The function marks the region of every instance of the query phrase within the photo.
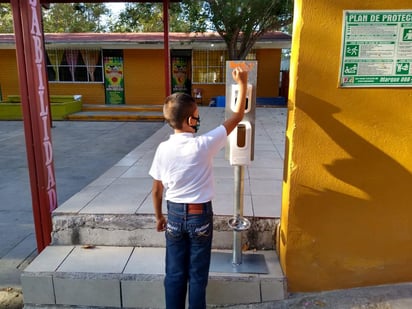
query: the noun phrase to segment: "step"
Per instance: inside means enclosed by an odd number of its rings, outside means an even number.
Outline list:
[[[160,233],[155,230],[155,222],[153,214],[138,214],[131,212],[127,214],[66,213],[62,212],[59,209],[54,212],[52,220],[53,221],[52,242],[55,245],[86,245],[90,244],[102,246],[130,246],[153,247],[165,247],[165,242],[164,233]],[[242,243],[244,248],[260,250],[275,250],[275,233],[279,218],[265,218],[247,217],[251,222],[251,227],[246,231],[241,232]],[[214,215],[214,234],[212,247],[216,249],[232,249],[234,240],[234,231],[229,227],[228,221],[232,216]]]
[[[151,200],[152,179],[148,173],[157,145],[162,141],[167,139],[172,131],[166,124],[152,136],[137,147],[111,168],[56,209],[53,213],[53,245],[83,245],[87,244],[102,245],[144,246],[159,247],[164,246],[164,235],[155,231],[153,206]],[[280,134],[261,128],[265,124],[262,120],[256,126],[257,136],[263,141],[256,141],[258,151],[255,155],[255,162],[245,170],[244,216],[251,221],[251,229],[242,233],[244,247],[262,250],[273,250],[275,246],[275,230],[279,219],[283,170],[283,159],[276,156],[276,150],[271,140]],[[213,247],[217,249],[232,249],[233,233],[229,228],[227,222],[234,215],[234,170],[225,157],[224,148],[214,159],[214,172],[216,183],[216,197],[213,201],[214,215],[214,240]],[[217,108],[200,108],[206,123],[213,126],[220,122],[224,116],[224,110]],[[262,110],[266,117],[269,112]],[[167,207],[163,203],[163,211]],[[268,121],[273,122],[273,116]]]
[[[143,308],[163,308],[164,251],[164,233],[155,232],[153,208],[151,201],[151,179],[148,172],[157,145],[171,134],[171,128],[166,124],[143,143],[139,145],[111,168],[56,209],[53,213],[53,244],[45,249],[24,271],[21,278],[26,308]],[[286,281],[282,273],[274,247],[274,236],[280,212],[283,160],[281,156],[284,139],[283,135],[284,115],[282,111],[256,110],[261,119],[256,123],[256,148],[254,164],[245,169],[244,198],[244,215],[252,221],[251,230],[242,233],[244,247],[243,262],[235,267],[232,262],[232,252],[234,233],[228,228],[227,221],[233,215],[233,168],[229,165],[223,149],[215,158],[214,169],[216,184],[216,198],[213,202],[214,212],[214,238],[210,282],[208,288],[208,303],[218,306],[266,302],[285,298]],[[204,123],[203,130],[208,130],[222,122],[225,110],[217,108],[200,108]],[[267,250],[246,250],[254,247]],[[257,265],[266,267],[264,273]]]
[[[110,110],[106,111],[83,111],[67,115],[66,119],[74,121],[125,121],[150,121],[163,122],[164,118],[162,112],[150,111],[113,111]]]
[[[145,111],[153,111],[162,113],[163,111],[163,106],[161,105],[105,105],[87,104],[83,104],[82,107],[82,111],[128,111],[132,112]]]
[[[93,246],[89,247],[75,246],[49,246],[23,271],[21,278],[24,296],[25,309],[34,308],[86,308],[92,307],[103,308],[164,308],[164,290],[163,286],[164,272],[164,260],[165,252],[164,248],[119,247],[115,246]],[[242,264],[235,266],[232,262],[232,252],[213,250],[207,293],[207,300],[208,306],[220,306],[258,303],[286,299],[286,281],[279,264],[278,258],[275,251],[268,251],[246,252],[242,254]]]
[[[105,105],[83,104],[81,112],[74,113],[67,116],[67,120],[80,121],[156,121],[160,122],[164,121],[163,112],[163,105]]]

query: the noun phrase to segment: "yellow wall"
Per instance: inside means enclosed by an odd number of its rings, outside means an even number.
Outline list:
[[[164,62],[164,54],[163,50],[124,50],[124,69],[126,104],[130,104],[134,105],[139,104],[147,105],[154,104],[156,105],[163,104],[165,93]]]
[[[129,105],[154,105],[163,104],[165,95],[164,62],[164,54],[163,50],[129,49],[123,50],[124,60],[125,103]],[[281,49],[272,49],[262,50],[256,50],[258,63],[258,82],[257,97],[273,97],[278,96],[278,91]],[[103,83],[56,83],[50,82],[49,87],[50,95],[63,95],[78,94],[82,95],[82,102],[85,104],[105,104],[105,92]],[[15,50],[0,49],[0,63],[2,70],[0,73],[0,84],[2,89],[3,99],[10,95],[14,95],[19,94],[16,58]],[[213,97],[225,95],[225,84],[193,84],[192,88],[203,88],[203,105],[208,105]]]
[[[8,95],[14,95],[19,94],[19,83],[17,69],[16,55],[16,51],[14,50],[0,50],[0,85],[2,93],[3,99],[4,101]]]
[[[49,89],[50,95],[74,95],[78,94],[82,95],[82,104],[96,104],[101,105],[105,104],[105,91],[103,83],[49,83]]]
[[[164,80],[163,50],[124,50],[124,65],[125,97],[125,103],[132,105],[151,105],[162,104],[165,95]],[[66,83],[50,83],[50,94],[83,94],[83,104],[105,104],[105,93],[104,84]]]
[[[196,88],[202,88],[203,90],[203,105],[209,105],[210,102],[212,98],[219,96],[225,96],[225,84],[193,84],[191,89]]]
[[[295,0],[295,20],[293,37],[285,168],[280,237],[280,256],[282,267],[287,277],[289,291],[317,291],[407,281],[412,280],[412,88],[337,88],[340,63],[342,20],[343,10],[410,9],[410,0],[353,0],[343,1],[317,0]]]

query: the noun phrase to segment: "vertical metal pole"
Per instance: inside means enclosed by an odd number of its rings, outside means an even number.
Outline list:
[[[40,0],[11,0],[16,44],[16,49],[19,78],[19,85],[21,98],[28,163],[31,190],[32,194],[32,204],[38,252],[42,251],[51,241],[51,234],[52,228],[51,213],[57,206],[57,198],[52,146],[49,117],[49,98],[45,68],[45,63],[43,37],[43,30],[41,24]]]
[[[243,217],[243,206],[244,198],[243,200],[244,186],[244,166],[239,166],[235,165],[234,168],[234,217],[239,219]],[[233,230],[233,255],[232,264],[238,265],[242,263],[242,248],[241,231]]]
[[[170,60],[169,35],[169,0],[163,0],[163,13],[164,35],[164,58],[165,90],[166,96],[169,96],[171,93],[171,81]]]

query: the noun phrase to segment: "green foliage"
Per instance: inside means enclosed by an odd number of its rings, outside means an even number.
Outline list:
[[[112,26],[110,26],[110,32],[157,32],[162,31],[163,24],[162,23],[162,8],[161,4],[156,3],[152,4],[146,3],[127,3],[124,10],[120,12],[119,17],[116,23]]]
[[[230,60],[244,59],[252,48],[258,38],[268,31],[281,30],[291,23],[293,15],[293,1],[289,0],[210,0],[206,0],[208,14],[215,29],[225,41],[228,48],[229,56]]]
[[[109,30],[112,32],[162,32],[164,27],[163,18],[163,3],[127,3],[124,10],[119,15],[118,20],[111,25],[109,25]],[[189,1],[187,0],[180,3],[171,3],[169,10],[169,31],[174,32],[189,32],[204,31],[206,18],[204,9],[202,7],[204,1]]]
[[[6,4],[0,4],[0,33],[12,33],[14,32],[13,25],[13,21],[11,7],[9,3],[4,3]]]
[[[180,17],[177,22],[183,24],[188,24],[186,32],[204,32],[209,30],[209,17],[205,5],[205,1],[195,0],[183,0],[180,4],[182,15],[181,13]],[[175,32],[177,32],[180,30],[176,29]]]
[[[70,33],[89,32],[105,32],[106,27],[102,20],[104,16],[109,14],[109,9],[104,4],[100,3],[59,3],[55,4],[51,4],[49,9],[43,11],[44,15],[43,16],[44,31],[47,33],[53,33],[66,32]]]
[[[269,31],[278,30],[287,31],[292,21],[293,13],[293,0],[181,0],[183,1],[170,3],[169,16],[169,31],[174,32],[203,32],[208,30],[217,31],[226,43],[230,60],[245,59],[248,54],[260,36]],[[128,2],[116,21],[104,3],[63,3],[51,4],[49,9],[43,9],[44,31],[49,33],[72,32],[163,32],[163,3],[138,3]],[[9,4],[0,4],[0,32],[13,33],[12,13]]]
[[[203,32],[208,30],[217,31],[226,43],[230,60],[245,59],[259,37],[268,31],[281,30],[286,31],[291,23],[293,15],[293,0],[183,0],[179,3],[171,3],[169,13],[169,31],[174,32]],[[109,28],[111,32],[163,32],[163,10],[162,3],[128,3],[124,11],[120,13],[118,21]]]

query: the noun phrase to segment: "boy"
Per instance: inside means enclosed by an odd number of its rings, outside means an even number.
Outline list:
[[[231,117],[218,127],[198,137],[194,136],[200,125],[199,111],[195,102],[191,96],[183,93],[176,93],[166,98],[163,110],[165,119],[174,130],[169,139],[158,146],[149,174],[154,178],[152,192],[152,196],[156,220],[156,231],[166,231],[166,274],[164,283],[165,287],[166,309],[184,309],[187,289],[187,283],[189,283],[189,308],[194,309],[206,308],[206,289],[210,263],[213,228],[213,214],[211,201],[214,197],[213,170],[213,157],[225,146],[227,137],[244,117],[248,73],[239,67],[233,70],[232,76],[239,86],[239,90],[236,109]],[[162,201],[164,190],[168,211],[167,222],[162,213]]]

